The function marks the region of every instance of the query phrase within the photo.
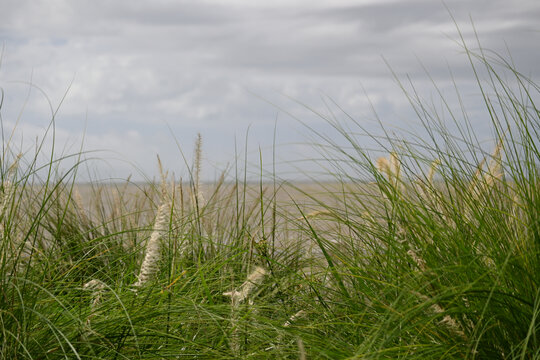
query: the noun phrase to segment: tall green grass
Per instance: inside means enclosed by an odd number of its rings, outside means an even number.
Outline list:
[[[330,139],[323,145],[323,156],[331,162],[341,182],[349,185],[334,195],[343,200],[336,208],[319,203],[339,226],[337,232],[316,233],[306,217],[306,230],[312,233],[328,265],[329,287],[333,296],[333,316],[328,318],[324,332],[332,335],[332,343],[344,357],[363,358],[538,358],[540,354],[538,338],[540,247],[539,218],[539,146],[540,113],[535,104],[540,88],[499,57],[488,57],[482,50],[476,53],[465,47],[489,118],[494,139],[492,153],[486,153],[472,131],[462,107],[456,110],[448,106],[443,113],[436,112],[423,102],[415,91],[407,91],[404,84],[400,83],[429,136],[412,140],[387,136],[384,140],[391,156],[374,161],[342,124],[328,120],[349,144]],[[458,135],[449,132],[444,119],[454,122]],[[375,179],[369,186],[358,179]],[[443,97],[441,101],[446,107],[450,102]]]
[[[39,164],[40,151],[19,157],[13,147],[4,146],[1,161],[0,223],[0,357],[40,359],[235,358],[435,358],[524,359],[540,358],[539,329],[540,294],[539,149],[540,112],[535,104],[540,88],[502,59],[466,49],[494,133],[492,149],[480,146],[461,106],[454,110],[443,96],[444,114],[436,112],[400,82],[428,136],[414,139],[385,136],[387,157],[376,159],[340,123],[327,119],[348,143],[324,137],[323,154],[338,175],[333,184],[319,184],[322,194],[300,187],[286,204],[277,196],[294,188],[284,183],[249,185],[239,170],[232,184],[222,178],[208,187],[200,183],[201,156],[196,156],[189,179],[174,179],[162,170],[159,184],[89,184],[90,193],[83,195],[76,176],[84,154],[75,154],[76,165],[61,173],[58,167],[66,157]],[[454,120],[458,134],[449,132],[444,119]],[[299,205],[310,197],[312,206]],[[195,152],[200,154],[200,137]]]

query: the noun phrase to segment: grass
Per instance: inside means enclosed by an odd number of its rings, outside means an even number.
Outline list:
[[[210,187],[200,185],[201,155],[196,156],[189,183],[172,179],[161,169],[161,184],[107,186],[91,182],[89,195],[82,196],[75,176],[83,154],[75,154],[76,165],[60,175],[58,168],[64,157],[39,166],[40,151],[20,157],[7,145],[2,149],[0,212],[0,357],[5,359],[272,358],[347,358],[352,359],[403,358],[540,359],[540,222],[539,148],[540,113],[535,104],[540,88],[502,59],[466,49],[496,140],[490,152],[483,151],[461,106],[454,110],[442,96],[444,115],[422,101],[413,88],[404,91],[429,136],[407,140],[385,136],[387,157],[376,159],[337,121],[327,119],[348,144],[322,136],[322,154],[337,175],[334,183],[317,185],[323,195],[282,183],[250,185],[237,173],[236,182],[226,184],[223,177]],[[293,190],[313,205],[301,205],[297,194],[284,204],[277,195]],[[443,118],[454,122],[460,131],[450,133]],[[195,153],[200,155],[201,137],[197,138]]]

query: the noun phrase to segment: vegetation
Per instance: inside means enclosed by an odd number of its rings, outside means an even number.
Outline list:
[[[57,176],[61,159],[53,159],[45,166],[39,164],[40,149],[29,161],[29,153],[20,158],[5,141],[1,159],[0,226],[0,357],[5,359],[272,358],[415,358],[540,359],[540,201],[539,152],[540,113],[535,104],[540,88],[502,59],[466,49],[494,134],[493,152],[485,153],[468,125],[469,120],[463,108],[453,109],[443,96],[440,100],[446,106],[444,114],[431,109],[413,90],[405,92],[429,136],[410,140],[392,138],[378,139],[389,156],[376,160],[342,124],[328,119],[349,145],[321,135],[323,155],[337,175],[334,183],[319,184],[317,196],[305,188],[272,181],[250,186],[239,173],[232,184],[221,179],[211,186],[200,185],[200,155],[195,158],[190,182],[175,181],[161,169],[161,184],[79,185],[76,181],[78,165]],[[311,200],[311,207],[301,205],[297,194],[286,203],[277,198],[288,190]],[[448,121],[452,121],[460,131],[448,131]],[[201,140],[197,139],[196,152],[200,154]]]

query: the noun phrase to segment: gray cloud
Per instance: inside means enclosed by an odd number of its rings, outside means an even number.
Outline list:
[[[176,146],[166,124],[172,128],[180,142],[189,148],[197,131],[202,131],[208,151],[207,158],[221,164],[233,159],[234,136],[241,138],[250,124],[255,154],[258,144],[265,147],[271,144],[274,122],[278,117],[278,143],[297,143],[302,141],[302,128],[285,114],[291,112],[316,128],[325,129],[324,121],[282,94],[287,95],[323,113],[328,112],[320,97],[328,95],[349,114],[359,118],[371,118],[371,107],[366,95],[390,124],[413,124],[415,120],[404,97],[392,78],[391,69],[399,76],[410,75],[420,92],[429,98],[432,88],[423,66],[446,94],[453,92],[449,68],[467,94],[474,93],[474,82],[462,48],[453,41],[459,38],[450,13],[454,17],[468,45],[474,48],[476,44],[471,17],[483,46],[501,53],[508,47],[516,64],[524,73],[538,76],[540,29],[540,5],[537,1],[457,0],[442,2],[428,0],[255,2],[239,1],[55,1],[4,0],[0,6],[0,40],[5,46],[0,73],[0,84],[7,93],[2,115],[5,121],[16,119],[29,89],[10,80],[31,81],[47,93],[54,105],[58,104],[71,84],[58,116],[56,125],[70,138],[80,138],[86,128],[89,147],[113,148],[149,172],[154,171],[153,154],[159,151],[164,159],[177,160]],[[29,129],[43,128],[48,122],[46,100],[34,90],[21,121]],[[290,159],[289,150],[284,146],[284,157]],[[473,112],[478,101],[470,99]],[[366,126],[375,128],[367,119]]]

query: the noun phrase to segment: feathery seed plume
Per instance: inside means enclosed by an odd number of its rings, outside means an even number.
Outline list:
[[[193,193],[194,199],[194,204],[196,200],[196,202],[200,208],[204,202],[204,198],[200,184],[201,165],[202,157],[202,137],[200,133],[197,133],[197,139],[195,144],[194,159],[194,195]]]
[[[170,202],[167,198],[167,191],[166,178],[167,174],[164,173],[158,156],[158,161],[162,178],[161,190],[162,194],[161,204],[158,208],[153,231],[146,247],[146,253],[138,276],[138,280],[132,286],[139,287],[146,283],[154,276],[158,269],[158,264],[160,259],[161,247],[160,243],[163,236],[167,234],[168,229],[169,211]]]
[[[91,307],[94,308],[99,302],[100,301],[106,286],[101,280],[94,279],[84,284],[83,288],[87,290],[91,290],[92,292],[92,296]]]
[[[300,318],[306,316],[306,312],[304,310],[300,310],[289,318],[283,325],[283,327],[290,327],[292,323],[293,323]]]
[[[473,193],[474,196],[479,196],[483,192],[488,190],[503,178],[504,174],[502,166],[501,153],[503,146],[503,142],[501,138],[496,146],[487,167],[487,169],[484,173],[483,169],[486,162],[486,158],[482,159],[472,180],[469,186],[469,191]]]
[[[390,170],[394,179],[396,183],[400,180],[401,172],[401,164],[397,155],[395,152],[391,152],[389,156]]]
[[[231,323],[233,330],[231,336],[231,349],[235,356],[239,356],[240,346],[240,342],[237,323],[238,323],[238,309],[240,304],[247,299],[254,289],[260,285],[268,272],[262,267],[256,267],[254,271],[247,277],[247,279],[239,288],[232,291],[223,293],[223,295],[231,297]],[[251,299],[248,304],[253,305]]]
[[[445,315],[441,321],[445,325],[450,329],[457,335],[466,340],[466,336],[461,327],[450,315]],[[431,311],[436,314],[441,314],[445,312],[445,311],[439,304],[435,303],[430,306]],[[428,302],[433,300],[432,299],[424,295],[417,292],[412,292],[424,301]]]
[[[145,256],[140,271],[137,282],[133,285],[137,287],[144,285],[158,270],[158,263],[160,259],[161,246],[160,245],[161,238],[167,233],[168,228],[169,202],[165,202],[159,206],[155,222],[154,229],[147,244]]]
[[[104,292],[106,287],[106,284],[100,280],[94,279],[84,284],[83,289],[92,291],[92,296],[90,305],[91,309],[91,313],[86,320],[86,326],[90,326],[91,322],[91,318],[95,316],[94,312],[96,307],[99,303]]]
[[[254,271],[249,275],[247,279],[239,288],[229,292],[226,292],[222,295],[231,297],[231,301],[233,305],[237,305],[241,303],[248,298],[255,288],[259,286],[262,282],[267,274],[267,272],[264,268],[260,267],[256,267]]]
[[[377,160],[376,165],[377,170],[381,173],[383,174],[385,173],[389,179],[390,177],[391,172],[390,167],[390,165],[387,158],[383,157],[379,157]]]
[[[391,152],[387,158],[381,157],[377,159],[376,166],[377,170],[381,173],[386,174],[388,180],[391,185],[396,188],[402,185],[401,180],[401,164],[398,156],[396,152]]]
[[[426,269],[426,264],[424,260],[419,256],[418,256],[414,250],[411,249],[407,251],[407,253],[413,260],[421,271],[425,271]]]
[[[495,149],[491,157],[485,177],[487,187],[490,187],[495,184],[496,181],[500,181],[504,175],[502,167],[501,152],[503,145],[502,138],[497,144]]]
[[[305,218],[309,219],[318,217],[326,215],[332,215],[332,213],[330,211],[326,210],[316,210],[305,215]],[[304,216],[296,218],[297,222],[298,221],[304,220]]]
[[[431,164],[427,179],[429,185],[433,185],[433,179],[435,172],[437,168],[441,163],[440,159],[435,159]]]

